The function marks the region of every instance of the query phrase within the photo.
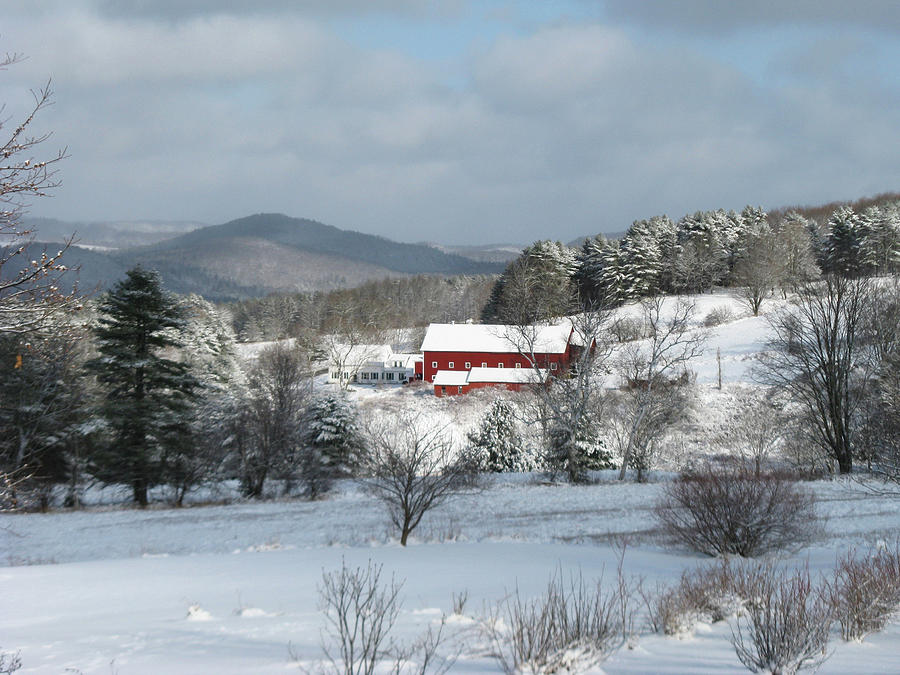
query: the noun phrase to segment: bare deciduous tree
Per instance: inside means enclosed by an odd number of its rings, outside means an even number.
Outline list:
[[[801,406],[807,426],[824,454],[837,463],[840,474],[852,472],[855,441],[853,420],[872,373],[871,354],[862,337],[863,320],[871,305],[871,282],[864,279],[848,279],[830,274],[823,281],[803,285],[798,290],[792,307],[771,316],[769,321],[772,332],[768,351],[760,356],[760,374],[763,380],[784,390]]]
[[[78,301],[75,293],[64,294],[60,289],[61,276],[67,271],[61,262],[61,256],[72,240],[65,243],[62,250],[55,253],[43,252],[38,258],[25,260],[26,249],[33,239],[32,233],[20,226],[20,219],[33,198],[45,196],[60,183],[56,179],[56,164],[66,157],[66,151],[62,150],[45,158],[37,159],[31,154],[50,137],[50,133],[30,135],[37,115],[51,104],[52,94],[49,83],[42,88],[32,92],[33,104],[23,120],[17,123],[0,146],[0,333],[26,333],[42,328],[51,316],[62,309],[76,306]],[[22,60],[21,55],[8,54],[0,60],[0,71]],[[4,130],[6,120],[0,120],[0,133]]]
[[[406,546],[409,536],[420,523],[424,515],[473,483],[476,463],[465,451],[456,452],[445,434],[446,429],[429,427],[427,423],[408,414],[402,414],[390,420],[370,421],[367,430],[369,454],[364,464],[366,476],[363,481],[371,491],[387,508],[391,522],[400,532],[400,544]]]
[[[774,404],[769,396],[759,396],[734,411],[734,417],[717,441],[727,450],[736,451],[741,458],[751,464],[757,477],[761,475],[762,468],[783,441],[788,423],[787,415],[778,406]]]
[[[278,343],[261,352],[248,377],[250,396],[249,404],[235,431],[241,435],[237,445],[241,466],[242,488],[247,496],[258,497],[262,495],[265,481],[271,473],[279,471],[288,476],[295,465],[300,444],[300,427],[304,405],[308,398],[311,381],[306,360],[298,350],[283,343]]]
[[[626,345],[619,358],[619,371],[627,397],[631,399],[626,409],[627,415],[623,420],[624,429],[620,436],[622,463],[619,474],[620,481],[624,479],[636,453],[647,446],[664,426],[656,424],[648,425],[648,421],[659,417],[671,395],[671,387],[686,378],[688,363],[703,352],[706,340],[706,333],[693,326],[694,305],[679,298],[668,312],[663,296],[644,299],[641,303],[642,317],[650,335],[646,340]],[[648,428],[655,430],[656,434],[647,434]]]

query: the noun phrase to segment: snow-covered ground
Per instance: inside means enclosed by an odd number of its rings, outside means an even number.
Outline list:
[[[488,609],[516,587],[525,596],[541,593],[551,574],[577,572],[611,585],[622,546],[625,576],[643,578],[646,588],[676,581],[684,569],[708,563],[708,559],[663,546],[652,512],[668,474],[656,473],[649,484],[618,483],[610,471],[589,487],[547,483],[537,474],[492,477],[482,490],[462,495],[428,514],[406,548],[399,546],[383,507],[359,486],[345,481],[325,500],[314,502],[288,500],[142,510],[98,505],[81,512],[0,515],[0,651],[20,651],[24,673],[273,673],[314,671],[321,662],[323,621],[317,590],[324,572],[373,562],[384,566],[384,576],[403,580],[403,609],[395,629],[399,640],[409,640],[451,613],[453,595],[469,594],[462,615],[448,618],[446,652],[462,652],[451,673],[502,673],[474,626]],[[751,375],[753,356],[763,348],[766,336],[765,318],[751,318],[727,295],[697,297],[698,320],[720,305],[731,305],[736,318],[714,329],[705,355],[691,366],[697,374],[697,403],[692,419],[680,431],[694,452],[748,391],[756,390]],[[815,574],[831,570],[839,553],[897,541],[900,531],[900,497],[874,494],[854,480],[807,482],[818,501],[818,535],[807,548],[784,554],[784,565],[808,564]],[[682,639],[652,634],[640,626],[638,635],[591,672],[661,674],[746,672],[734,655],[729,624],[699,625],[693,635]],[[359,387],[351,394],[361,406],[386,414],[407,409],[460,439],[478,421],[493,394],[436,399],[426,387]],[[822,673],[900,673],[900,624],[857,643],[843,643],[835,632]],[[724,387],[717,389],[716,346],[720,348]],[[94,502],[110,501],[113,491],[96,492]]]
[[[656,536],[652,510],[662,483],[618,484],[609,475],[594,486],[543,485],[536,476],[514,476],[458,498],[427,516],[410,547],[399,547],[380,504],[348,483],[327,500],[312,503],[293,501],[170,509],[127,509],[3,516],[1,538],[7,566],[0,571],[0,594],[5,609],[0,617],[0,649],[20,649],[25,672],[63,673],[68,667],[84,673],[273,673],[299,670],[287,647],[310,667],[321,655],[317,585],[323,572],[371,561],[384,565],[384,574],[404,581],[404,609],[397,627],[397,636],[411,638],[450,612],[453,594],[469,593],[463,617],[454,617],[447,630],[465,649],[453,672],[501,672],[487,655],[471,622],[516,586],[524,594],[538,594],[554,571],[581,571],[588,579],[602,575],[612,584],[619,547],[625,543],[625,574],[643,577],[648,586],[675,580],[683,569],[706,561],[684,551],[666,549]],[[788,555],[788,563],[808,562],[814,571],[828,570],[839,552],[894,540],[900,530],[900,511],[896,497],[874,496],[853,480],[809,483],[818,498],[823,532],[810,547]],[[692,638],[678,639],[644,633],[601,665],[605,673],[742,673],[730,643],[728,625],[700,626]],[[896,673],[900,667],[900,629],[895,625],[857,645],[832,641],[834,653],[822,673]]]

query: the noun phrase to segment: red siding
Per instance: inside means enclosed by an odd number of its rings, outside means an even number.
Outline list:
[[[529,368],[533,367],[529,359],[519,354],[479,352],[446,352],[424,351],[424,378],[426,382],[432,382],[434,375],[440,370],[447,370],[462,371],[469,370],[464,366],[468,362],[473,367],[480,367],[484,362],[489,367],[499,367],[501,363],[504,368],[514,368],[517,362],[524,368]],[[556,363],[559,369],[565,370],[569,364],[571,346],[567,346],[566,352],[559,354],[534,354],[540,368],[550,368],[552,363]],[[455,365],[450,368],[451,361]],[[436,367],[431,364],[437,363]]]

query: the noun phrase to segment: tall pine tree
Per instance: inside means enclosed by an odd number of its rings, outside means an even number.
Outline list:
[[[165,479],[166,469],[181,453],[190,452],[190,426],[193,403],[198,393],[199,383],[186,366],[163,355],[167,350],[176,350],[181,344],[178,335],[184,324],[176,299],[162,290],[158,273],[136,267],[110,291],[103,296],[95,333],[99,356],[88,364],[106,390],[101,412],[112,434],[112,441],[96,458],[96,472],[106,480],[130,483],[134,501],[142,506],[148,504],[148,488]]]

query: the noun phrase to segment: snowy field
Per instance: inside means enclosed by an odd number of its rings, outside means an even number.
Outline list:
[[[322,618],[318,590],[324,572],[375,562],[402,583],[403,608],[396,627],[396,638],[408,641],[447,617],[442,653],[461,653],[451,673],[502,673],[476,627],[489,609],[516,587],[523,596],[538,595],[552,574],[578,572],[612,586],[623,546],[625,576],[643,579],[646,588],[676,581],[683,570],[709,563],[709,559],[663,545],[651,511],[669,474],[660,470],[648,484],[618,483],[609,471],[588,487],[546,483],[538,474],[493,477],[480,491],[464,494],[428,514],[405,549],[398,544],[382,506],[356,484],[344,482],[324,501],[284,500],[141,510],[112,505],[121,498],[112,489],[93,494],[93,505],[85,511],[0,515],[0,651],[19,651],[25,673],[131,674],[136,673],[269,673],[316,672],[322,663]],[[767,335],[765,319],[742,316],[742,309],[725,295],[698,297],[698,320],[720,305],[730,305],[736,317],[711,332],[706,354],[691,366],[697,374],[697,401],[690,420],[679,431],[691,453],[709,450],[704,440],[754,384],[751,369]],[[899,541],[900,497],[874,494],[857,480],[833,480],[804,484],[818,497],[816,537],[808,547],[785,554],[778,562],[788,566],[808,565],[815,574],[829,571],[840,553]],[[729,623],[700,624],[691,636],[680,638],[652,634],[638,620],[637,633],[591,673],[667,674],[747,672],[734,654]],[[353,394],[360,406],[385,413],[408,409],[461,440],[482,414],[491,395],[436,399],[426,387],[359,388]],[[896,623],[858,643],[844,643],[834,630],[822,673],[900,673],[900,624]],[[468,594],[461,615],[452,614],[453,597]],[[720,350],[724,388],[717,389],[716,347]],[[203,491],[194,497],[203,501],[223,496]],[[678,455],[669,457],[670,468],[677,468]]]
[[[709,561],[693,554],[665,548],[657,538],[651,510],[661,485],[606,482],[580,487],[541,484],[536,477],[517,477],[461,497],[430,514],[407,549],[397,545],[381,507],[370,496],[348,485],[327,500],[311,503],[293,501],[170,509],[105,509],[74,513],[6,515],[2,521],[2,545],[7,566],[0,571],[4,611],[0,617],[1,647],[20,649],[25,673],[279,673],[314,667],[321,657],[320,632],[324,624],[317,605],[322,572],[373,561],[384,565],[384,573],[403,581],[404,608],[397,625],[398,636],[410,638],[451,612],[453,594],[469,594],[463,615],[450,618],[446,650],[464,650],[452,672],[502,672],[483,652],[484,643],[473,626],[489,606],[517,586],[523,594],[538,594],[555,570],[575,571],[613,583],[619,547],[625,545],[625,574],[643,577],[648,586],[675,580],[683,569]],[[874,496],[853,480],[809,483],[818,498],[823,531],[810,547],[787,555],[786,564],[808,564],[816,572],[831,568],[838,553],[894,540],[900,530],[898,498]],[[735,657],[727,624],[701,625],[692,637],[680,639],[641,632],[593,672],[612,673],[745,673]],[[893,625],[861,643],[842,643],[836,635],[823,673],[900,673],[900,627]]]

